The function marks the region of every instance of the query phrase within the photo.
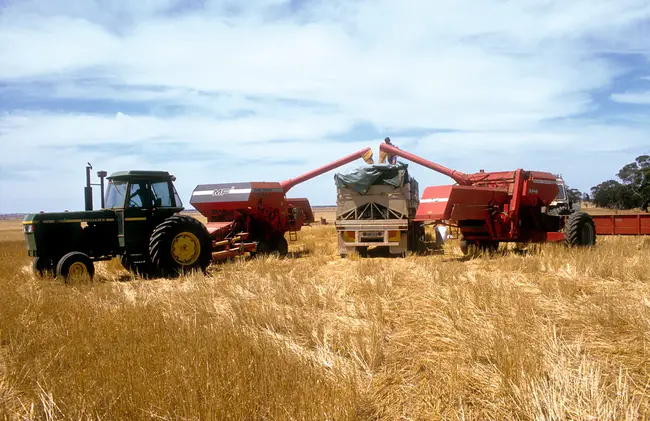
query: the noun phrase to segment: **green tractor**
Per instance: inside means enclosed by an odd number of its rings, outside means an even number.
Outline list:
[[[85,211],[27,214],[23,220],[25,238],[29,256],[33,257],[33,269],[40,276],[49,273],[66,279],[84,277],[92,279],[95,273],[94,262],[108,260],[117,257],[125,268],[144,277],[174,277],[193,270],[205,271],[212,260],[212,243],[207,229],[198,219],[179,214],[184,208],[174,186],[175,177],[165,171],[126,171],[116,172],[107,177],[105,170],[97,173],[101,180],[101,210],[93,210],[90,171],[92,167],[86,166]],[[104,197],[104,177],[108,182]]]

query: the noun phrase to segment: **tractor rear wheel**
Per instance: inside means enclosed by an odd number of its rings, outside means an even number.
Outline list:
[[[584,212],[573,212],[567,219],[564,231],[566,244],[573,247],[574,246],[582,247],[587,246],[594,246],[596,239],[595,225],[591,216]]]
[[[60,276],[66,280],[92,280],[95,273],[94,265],[91,259],[84,253],[75,251],[67,254],[60,258],[56,266],[56,276]]]
[[[166,219],[154,229],[151,235],[149,245],[149,253],[152,270],[152,275],[164,277],[176,277],[194,270],[205,272],[212,259],[212,246],[209,234],[206,227],[197,219],[184,215],[175,215]]]

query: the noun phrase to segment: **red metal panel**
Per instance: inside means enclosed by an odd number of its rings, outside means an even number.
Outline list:
[[[532,206],[536,206],[541,202],[544,206],[548,206],[555,198],[559,193],[556,177],[550,173],[535,171],[531,171],[529,174],[529,178],[525,183],[522,198],[522,205]]]
[[[447,220],[451,214],[451,208],[449,200],[452,190],[455,186],[447,185],[445,186],[438,186],[426,187],[422,195],[419,206],[416,212],[415,220],[418,221],[441,220]]]
[[[221,238],[220,233],[225,232],[229,230],[233,223],[232,221],[230,222],[207,222],[206,227],[212,237],[213,233],[215,238]]]
[[[488,209],[489,205],[501,205],[508,202],[508,191],[483,187],[448,185],[446,186],[435,186],[425,188],[420,204],[416,213],[415,221],[444,220],[456,221],[465,220],[483,220],[488,218],[489,214]]]
[[[631,214],[627,215],[591,215],[594,221],[597,235],[650,235],[650,214]]]
[[[453,186],[450,202],[453,206],[451,214],[450,220],[454,221],[471,220],[485,220],[490,217],[490,206],[499,206],[508,202],[508,195],[507,191],[484,187],[464,186]]]

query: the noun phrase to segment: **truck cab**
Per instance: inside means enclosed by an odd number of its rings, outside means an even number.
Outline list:
[[[209,254],[210,244],[206,228],[200,222],[188,216],[177,214],[183,210],[183,204],[173,184],[175,177],[165,171],[118,171],[107,177],[108,185],[99,210],[92,210],[92,196],[86,195],[86,211],[37,213],[26,215],[23,222],[28,255],[33,258],[33,267],[38,276],[48,272],[67,279],[73,277],[94,277],[94,262],[118,258],[126,269],[143,275],[170,274],[172,267],[195,267],[198,260],[205,267],[205,253],[202,249],[207,247]],[[89,181],[86,190],[87,194],[90,186]]]

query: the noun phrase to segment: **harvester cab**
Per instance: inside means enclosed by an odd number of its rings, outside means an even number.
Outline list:
[[[184,208],[173,183],[175,177],[165,171],[124,171],[116,172],[107,177],[105,171],[98,172],[102,194],[104,190],[104,177],[108,183],[105,194],[101,198],[101,209],[93,211],[92,190],[89,172],[92,166],[86,166],[85,211],[26,214],[23,224],[28,253],[33,259],[33,269],[40,275],[47,271],[66,278],[81,276],[94,277],[94,262],[118,257],[126,269],[144,276],[174,276],[189,270],[205,270],[211,261],[209,235],[204,225],[194,218],[179,214]]]
[[[565,182],[562,176],[556,174],[555,176],[559,191],[557,196],[550,204],[548,208],[548,213],[554,215],[567,215],[580,210],[580,204],[572,201]]]

